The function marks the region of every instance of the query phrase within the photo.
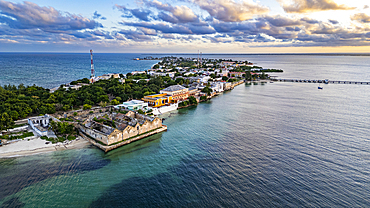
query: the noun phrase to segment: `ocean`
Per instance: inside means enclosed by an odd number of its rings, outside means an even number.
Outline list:
[[[182,109],[163,115],[169,130],[106,153],[92,146],[81,149],[68,150],[17,158],[0,159],[0,207],[203,207],[369,207],[370,181],[370,145],[369,141],[370,117],[368,101],[370,94],[370,85],[323,84],[324,90],[317,90],[318,84],[302,83],[267,82],[239,85],[234,89],[196,106]],[[285,73],[277,74],[280,78],[319,79],[369,81],[370,56],[278,55],[208,55],[216,58],[223,57],[250,61],[265,68],[281,68]],[[96,67],[97,73],[120,72],[145,69],[155,63],[150,61],[132,61],[131,57],[142,56],[137,54],[116,54],[110,59],[110,54],[104,54],[106,64],[116,61],[117,71],[109,71],[109,65]],[[65,74],[72,74],[70,80],[81,78],[82,70],[74,73],[73,66],[68,67],[67,60],[77,66],[78,55],[65,54]],[[28,65],[36,71],[53,69],[40,60]],[[54,85],[61,81],[49,79],[48,85],[39,80],[42,86]],[[87,57],[87,64],[82,64],[89,74],[89,55],[80,55]],[[106,68],[106,72],[98,72],[98,68]],[[4,54],[0,54],[0,61],[4,61]],[[34,83],[24,77],[23,82]],[[21,54],[16,54],[17,59],[23,59]],[[1,77],[3,84],[7,80]],[[142,63],[141,68],[134,68]]]

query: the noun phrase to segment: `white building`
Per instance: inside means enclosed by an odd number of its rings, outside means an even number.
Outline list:
[[[123,108],[128,109],[134,111],[136,111],[140,109],[146,111],[148,107],[148,103],[143,102],[145,101],[137,100],[130,100],[132,101],[128,101],[114,107],[118,109],[119,108]]]
[[[130,73],[133,75],[142,74],[146,74],[146,72],[144,71],[134,71]]]
[[[219,93],[224,91],[224,84],[221,82],[214,82],[213,84],[212,82],[211,88],[213,92],[215,92]]]

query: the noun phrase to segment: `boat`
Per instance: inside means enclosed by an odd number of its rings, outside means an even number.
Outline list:
[[[318,89],[323,89],[323,86],[322,88],[319,84]]]

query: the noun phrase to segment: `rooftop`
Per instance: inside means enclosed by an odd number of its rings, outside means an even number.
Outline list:
[[[160,91],[167,91],[171,92],[181,90],[186,89],[186,88],[180,85],[172,85],[174,86],[170,86]]]

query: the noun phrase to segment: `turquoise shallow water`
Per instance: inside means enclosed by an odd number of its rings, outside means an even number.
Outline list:
[[[368,206],[370,161],[369,146],[369,118],[366,99],[369,95],[368,86],[347,85],[325,85],[321,92],[315,84],[273,83],[256,85],[242,85],[210,101],[191,108],[179,110],[169,115],[165,115],[168,131],[118,149],[105,154],[93,147],[77,150],[69,150],[34,156],[0,160],[1,203],[4,207],[20,205],[26,207],[115,207],[119,206],[132,207],[230,207],[240,206],[257,207],[341,207]]]
[[[369,114],[368,99],[370,95],[369,86],[353,85],[323,85],[325,90],[317,90],[317,84],[305,83],[275,83],[240,85],[234,89],[197,106],[179,110],[164,116],[168,131],[112,151],[106,154],[91,146],[83,149],[61,151],[40,155],[0,160],[0,207],[182,207],[370,207],[369,197],[370,191]],[[358,74],[367,74],[368,67],[353,69]],[[331,74],[338,76],[337,68],[331,68]],[[287,74],[294,70],[287,65]]]

